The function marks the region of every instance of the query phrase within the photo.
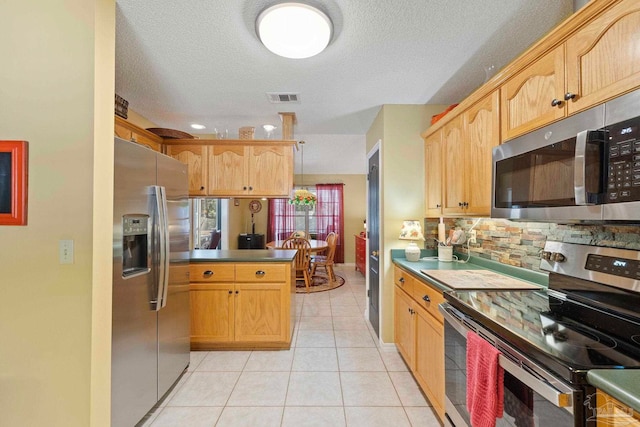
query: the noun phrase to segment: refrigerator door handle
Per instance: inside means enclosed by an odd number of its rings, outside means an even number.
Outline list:
[[[158,270],[158,278],[155,311],[159,311],[162,307],[166,306],[166,301],[168,292],[169,272],[169,246],[168,213],[165,188],[161,186],[154,186],[154,193],[156,202],[158,234],[159,235],[157,253],[159,257]]]

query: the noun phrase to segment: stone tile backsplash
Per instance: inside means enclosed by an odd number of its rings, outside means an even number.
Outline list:
[[[478,222],[474,228],[477,232],[477,243],[468,245],[471,255],[496,261],[506,264],[532,270],[539,271],[540,258],[539,253],[547,240],[611,247],[640,250],[640,226],[632,225],[569,225],[552,223],[532,222],[516,222],[500,219],[482,218],[448,218],[444,220],[447,230],[458,227],[467,231],[471,229],[474,223]],[[425,248],[432,249],[436,247],[437,231],[437,220],[427,219],[425,223]],[[455,250],[461,253],[467,253],[467,243],[461,247],[457,246]]]

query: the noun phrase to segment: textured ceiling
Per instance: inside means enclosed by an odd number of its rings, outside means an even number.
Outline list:
[[[232,138],[240,126],[256,126],[256,137],[262,137],[261,125],[267,123],[279,124],[278,111],[294,111],[298,117],[295,133],[316,134],[365,134],[382,104],[450,104],[460,101],[486,80],[485,67],[492,65],[498,70],[573,12],[573,0],[315,0],[307,2],[325,10],[334,22],[334,36],[328,48],[316,57],[295,60],[278,57],[262,46],[255,32],[255,18],[261,10],[278,1],[270,0],[117,0],[116,55],[116,92],[129,101],[129,107],[160,126],[195,133],[188,125],[198,122],[208,127],[202,133],[211,133],[213,127],[228,128]],[[301,103],[270,104],[265,92],[295,92],[300,94]]]

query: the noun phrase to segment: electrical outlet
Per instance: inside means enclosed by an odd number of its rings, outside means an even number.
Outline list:
[[[73,240],[59,240],[59,264],[74,264],[74,249]]]
[[[477,238],[477,234],[476,230],[472,230],[468,233],[470,234],[469,243],[475,244],[477,243],[476,236]]]

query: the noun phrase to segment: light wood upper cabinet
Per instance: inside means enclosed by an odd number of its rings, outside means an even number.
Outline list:
[[[640,86],[640,3],[636,0],[624,0],[609,9],[568,38],[566,45],[567,87],[568,109],[570,114],[590,107]]]
[[[118,116],[114,116],[115,120],[114,125],[114,132],[115,136],[128,141],[132,141],[158,152],[161,152],[161,150],[163,139],[159,136],[137,126]]]
[[[458,116],[444,127],[442,136],[443,180],[446,184],[443,188],[442,196],[443,212],[446,215],[457,213],[464,213],[464,207],[465,197],[464,193],[465,185],[464,180],[465,158],[465,142],[463,136],[463,125],[462,116]]]
[[[188,165],[189,169],[190,196],[238,197],[288,197],[293,187],[293,151],[294,141],[288,141],[206,140],[200,140],[192,143],[188,140],[165,140],[166,153]]]
[[[189,186],[189,196],[205,196],[208,194],[206,185],[208,173],[207,156],[207,151],[208,147],[201,145],[168,145],[166,150],[168,155],[178,160],[187,165]]]
[[[238,196],[242,195],[253,196],[287,197],[290,193],[293,186],[293,151],[291,145],[247,145],[243,146],[229,145],[216,145],[209,148],[209,163],[210,167],[209,182],[209,195],[218,196]]]
[[[441,132],[437,132],[425,139],[425,194],[425,217],[438,217],[442,215],[442,147]]]
[[[214,196],[229,197],[247,193],[248,187],[248,167],[247,160],[249,147],[245,146],[227,145],[215,145],[209,147],[208,156],[208,162],[210,170],[208,185],[208,194]]]
[[[248,194],[255,196],[277,196],[288,197],[293,187],[293,151],[291,146],[252,146],[248,154],[249,172],[249,177],[248,182],[250,187]]]
[[[502,140],[508,140],[562,118],[566,116],[564,73],[564,45],[560,45],[509,79],[500,89],[500,97]]]
[[[463,115],[466,150],[466,158],[464,171],[465,177],[465,214],[470,215],[490,215],[491,209],[492,159],[493,148],[500,144],[499,102],[498,91],[494,92],[467,110]]]

